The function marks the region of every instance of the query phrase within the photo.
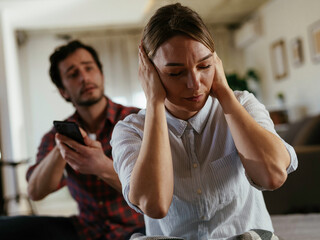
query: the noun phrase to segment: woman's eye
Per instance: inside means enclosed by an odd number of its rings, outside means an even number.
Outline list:
[[[207,69],[211,67],[211,65],[208,65],[204,66],[199,66],[200,69]]]
[[[177,72],[179,73],[168,73],[170,74],[168,75],[173,77],[181,75],[182,72]]]

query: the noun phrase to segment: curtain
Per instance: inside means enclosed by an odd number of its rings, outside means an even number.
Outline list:
[[[106,95],[116,102],[129,106],[136,106],[144,109],[146,102],[143,91],[138,78],[138,47],[140,40],[140,33],[121,33],[119,34],[114,34],[99,36],[88,36],[78,37],[79,40],[95,48],[98,53],[103,66],[103,71],[105,79],[105,91]]]

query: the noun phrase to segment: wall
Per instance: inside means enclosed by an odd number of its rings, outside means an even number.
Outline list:
[[[4,32],[5,24],[5,20],[4,15],[0,10],[0,117],[1,141],[1,148],[3,149],[2,156],[3,157],[12,157],[11,134],[10,127],[9,129],[10,123],[9,116],[8,112],[9,112],[8,106],[7,85],[6,81],[7,77],[7,72],[6,68],[4,51],[5,45],[4,46],[5,37]],[[6,153],[4,153],[4,149],[6,149]]]
[[[316,0],[309,0],[305,1],[297,0],[273,0],[258,11],[257,16],[261,17],[262,25],[262,36],[250,45],[244,49],[244,55],[246,68],[254,68],[259,72],[262,82],[262,86],[263,102],[271,109],[278,107],[276,95],[280,92],[284,93],[286,100],[286,105],[289,109],[289,117],[293,121],[302,117],[305,109],[308,115],[316,114],[320,112],[320,63],[316,63],[311,60],[310,51],[310,41],[308,33],[308,27],[313,23],[320,19],[319,8],[320,10],[320,1]],[[274,79],[271,64],[270,47],[273,42],[283,38],[286,44],[286,49],[288,60],[288,76],[279,80]],[[304,62],[301,66],[297,67],[293,65],[290,45],[292,40],[297,37],[301,37],[302,41],[304,57]]]
[[[60,96],[59,92],[55,86],[51,81],[49,77],[49,57],[55,47],[66,42],[53,36],[55,35],[41,34],[35,34],[33,35],[27,35],[25,42],[21,43],[19,47],[19,55],[21,74],[21,82],[23,90],[24,114],[26,117],[26,121],[28,136],[28,155],[34,160],[41,139],[44,133],[50,130],[53,125],[53,120],[61,120],[73,113],[73,108],[72,104],[68,103]]]
[[[1,160],[8,162],[17,162],[21,160],[26,160],[28,156],[25,119],[23,112],[22,92],[20,79],[17,48],[15,33],[11,25],[10,16],[6,10],[1,10],[0,13],[0,89],[0,108],[1,112],[0,116],[1,138]],[[4,196],[8,199],[12,199],[19,190],[15,183],[17,180],[21,188],[25,189],[25,184],[17,179],[16,179],[13,168],[8,166],[8,167],[1,167],[4,192]],[[19,204],[15,201],[9,201],[6,207],[9,214],[12,214],[28,210],[25,204]],[[22,166],[16,169],[18,176],[22,170],[23,172]]]

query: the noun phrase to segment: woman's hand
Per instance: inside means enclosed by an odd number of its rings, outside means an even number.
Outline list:
[[[211,96],[216,98],[220,101],[227,93],[231,91],[230,87],[229,86],[224,72],[223,65],[221,60],[216,53],[217,52],[214,52],[213,57],[215,72],[213,81],[210,94]]]
[[[161,81],[158,73],[155,67],[152,62],[151,62],[147,56],[143,47],[142,44],[139,47],[139,78],[146,97],[148,103],[154,103],[159,102],[163,103],[165,99],[166,95],[166,93]]]

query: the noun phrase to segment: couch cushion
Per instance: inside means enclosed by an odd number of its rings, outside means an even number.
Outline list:
[[[299,121],[290,124],[289,128],[288,128],[287,132],[282,135],[283,139],[288,143],[293,146],[306,145],[313,145],[320,144],[320,115],[316,115],[316,116],[307,117]]]

